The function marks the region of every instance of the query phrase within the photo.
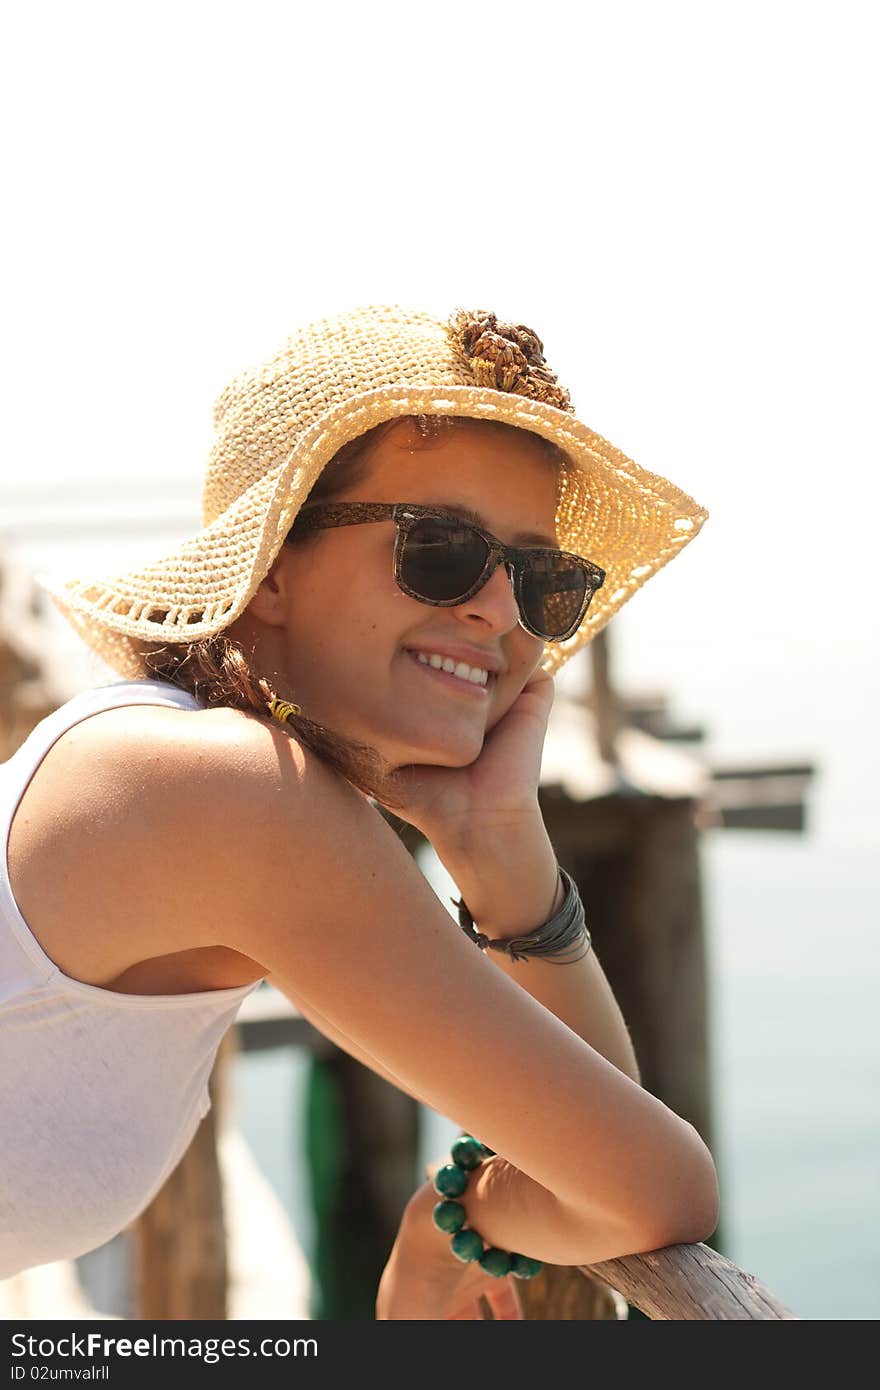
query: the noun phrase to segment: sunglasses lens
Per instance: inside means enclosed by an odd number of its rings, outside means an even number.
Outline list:
[[[482,536],[467,524],[441,518],[422,518],[412,524],[405,537],[400,558],[400,576],[412,592],[427,600],[452,603],[470,590],[483,573],[489,554],[488,546]],[[585,612],[594,587],[587,570],[573,557],[537,552],[523,563],[519,587],[523,618],[534,631],[548,640],[558,640],[570,634],[572,627]]]
[[[481,575],[487,559],[489,549],[479,534],[467,526],[440,518],[425,518],[414,523],[406,536],[401,558],[401,576],[413,591],[427,599],[448,601],[456,599],[467,592]]]
[[[575,560],[563,556],[537,555],[527,563],[521,578],[521,598],[524,615],[533,628],[550,640],[556,640],[566,635],[579,617],[589,585],[586,569]]]

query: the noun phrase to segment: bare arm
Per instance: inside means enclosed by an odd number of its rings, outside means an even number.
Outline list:
[[[267,973],[266,979],[287,996],[297,1009],[299,1013],[334,1044],[403,1092],[419,1103],[428,1104],[424,1097],[405,1084],[375,1057],[369,1054],[338,1027],[332,1023],[312,1005],[305,1002],[300,994],[296,994],[288,980],[283,984]]]
[[[560,908],[563,888],[558,882],[556,857],[539,809],[534,816],[502,827],[484,841],[433,846],[469,905],[476,904],[478,928],[492,937],[513,937],[531,929]],[[632,1079],[641,1085],[641,1075],[624,1018],[593,946],[584,958],[560,966],[536,959],[519,963],[496,951],[487,952],[484,958],[523,988]],[[340,1047],[418,1101],[427,1104],[376,1058],[368,1054],[301,997],[294,997],[289,983],[286,992],[303,1016]],[[450,915],[449,932],[460,930]]]
[[[201,759],[202,786],[182,772],[173,799],[177,855],[184,831],[189,856],[201,865],[199,874],[180,877],[177,902],[205,910],[204,883],[210,883],[212,939],[264,963],[279,987],[312,1008],[428,1105],[474,1133],[506,1160],[505,1196],[480,1203],[487,1236],[552,1263],[583,1263],[704,1237],[716,1225],[717,1185],[712,1157],[694,1129],[605,1058],[544,1006],[490,965],[458,931],[394,832],[361,795],[283,733],[261,727],[243,759],[219,761],[216,780]]]

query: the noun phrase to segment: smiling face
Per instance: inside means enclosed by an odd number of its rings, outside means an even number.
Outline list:
[[[244,614],[229,628],[229,635],[254,652],[257,668],[280,677],[279,688],[300,704],[306,716],[377,749],[392,767],[415,763],[466,766],[478,758],[486,732],[506,713],[540,662],[544,644],[520,625],[511,580],[501,563],[474,597],[457,606],[432,607],[403,593],[391,573],[397,527],[389,520],[317,530],[294,544],[285,544]],[[426,446],[414,438],[412,422],[402,421],[377,439],[356,484],[333,496],[332,501],[399,502],[464,506],[479,514],[491,534],[511,545],[523,532],[542,534],[547,544],[556,544],[557,465],[529,431],[493,430],[470,420]],[[413,654],[417,649],[449,654],[474,666],[492,666],[487,686],[469,683],[421,664]]]

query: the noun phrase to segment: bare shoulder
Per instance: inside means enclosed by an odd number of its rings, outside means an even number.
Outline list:
[[[313,759],[293,738],[255,715],[227,708],[194,711],[155,705],[132,705],[101,710],[67,729],[45,754],[23,794],[14,818],[7,847],[10,872],[20,906],[45,948],[73,973],[73,963],[96,975],[120,971],[142,957],[222,945],[230,930],[225,915],[242,911],[262,870],[251,854],[240,854],[242,824],[263,814],[259,805],[299,799],[304,767]]]
[[[356,915],[366,875],[380,876],[387,890],[404,878],[425,903],[437,901],[406,848],[367,798],[309,748],[271,721],[235,710],[219,709],[196,714],[161,711],[150,726],[151,738],[140,743],[127,779],[133,818],[142,826],[159,861],[168,865],[178,911],[205,924],[205,944],[224,946],[260,963],[272,974],[279,962],[267,959],[265,930],[270,921],[284,934],[294,954],[311,953],[324,921],[338,919],[342,900]],[[297,972],[277,981],[293,999]]]
[[[144,704],[104,709],[69,728],[43,759],[74,779],[88,769],[90,786],[105,792],[109,781],[122,801],[126,794],[161,798],[168,813],[177,803],[191,812],[192,804],[187,792],[197,799],[204,790],[234,803],[244,786],[258,784],[275,769],[302,767],[309,753],[293,738],[253,712],[224,707],[190,710],[167,706]]]
[[[223,707],[197,710],[148,703],[117,706],[96,711],[67,730],[53,749],[63,747],[73,757],[79,749],[83,756],[122,760],[143,769],[151,760],[168,772],[187,758],[232,755],[237,747],[244,749],[260,742],[272,741],[275,733],[288,742],[293,742],[281,729],[275,730],[255,712]]]
[[[224,707],[196,711],[145,705],[109,710],[74,727],[79,739],[67,747],[67,770],[75,783],[88,770],[92,799],[112,799],[115,823],[129,844],[149,845],[152,858],[164,864],[179,888],[182,880],[196,877],[200,868],[226,902],[243,910],[278,860],[279,846],[308,843],[313,856],[325,843],[329,862],[338,847],[337,835],[341,820],[364,827],[385,823],[365,797],[291,734],[255,713]]]

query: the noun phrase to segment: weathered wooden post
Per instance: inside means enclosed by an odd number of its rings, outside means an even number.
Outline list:
[[[0,763],[10,758],[34,727],[55,708],[65,696],[53,688],[49,658],[45,645],[45,633],[32,611],[33,582],[29,574],[0,549]]]
[[[629,1315],[629,1306],[626,1299],[611,1286],[579,1270],[561,1266],[545,1266],[542,1272],[529,1281],[520,1281],[518,1288],[525,1318],[529,1320],[626,1320]]]
[[[221,1320],[227,1318],[227,1248],[222,1185],[217,1146],[218,1131],[224,1115],[230,1071],[237,1044],[234,1026],[223,1036],[209,1083],[212,1107],[201,1122],[187,1151],[148,1207],[129,1228],[133,1284],[138,1318],[148,1320],[208,1319]]]

